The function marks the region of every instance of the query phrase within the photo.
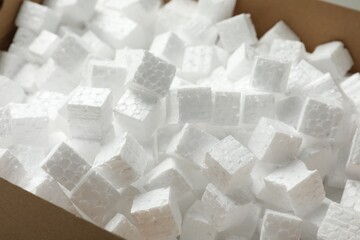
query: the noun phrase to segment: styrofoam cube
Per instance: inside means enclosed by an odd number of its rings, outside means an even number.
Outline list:
[[[222,0],[218,1],[214,0],[200,0],[198,4],[197,11],[198,14],[210,19],[212,21],[211,22],[215,23],[231,17],[233,13],[235,7],[236,1],[234,0]]]
[[[300,61],[305,57],[306,51],[305,47],[303,43],[299,41],[285,40],[277,39],[272,42],[271,48],[269,54],[270,57],[276,60],[287,62],[292,64],[296,64]]]
[[[245,219],[249,209],[249,201],[242,204],[237,203],[225,195],[217,188],[212,184],[208,184],[202,197],[201,201],[204,207],[206,213],[215,229],[218,231],[223,231],[235,225],[241,224]]]
[[[17,158],[20,163],[22,164],[26,172],[28,173],[26,177],[28,181],[29,179],[28,177],[32,176],[32,174],[38,171],[40,167],[41,162],[44,158],[46,155],[46,150],[48,150],[43,147],[33,146],[31,146],[20,144],[15,144],[17,145],[12,145],[8,147],[8,149],[13,156]]]
[[[277,119],[295,128],[297,127],[298,122],[304,102],[304,99],[300,96],[290,96],[285,98],[278,101],[277,101],[275,109],[276,113]]]
[[[352,140],[351,147],[347,162],[346,163],[346,173],[350,176],[355,179],[360,180],[360,150],[359,152],[360,146],[360,132],[359,128],[357,128]]]
[[[190,124],[186,124],[178,134],[174,136],[168,146],[167,153],[176,157],[182,158],[186,160],[192,161],[200,166],[204,166],[204,159],[205,155],[211,148],[214,144],[218,142],[218,139],[195,126]]]
[[[14,36],[13,40],[13,44],[17,45],[15,46],[23,47],[27,48],[33,41],[37,36],[38,34],[32,30],[28,28],[24,27],[18,27]]]
[[[290,40],[294,41],[298,41],[300,40],[298,36],[293,31],[284,21],[279,21],[269,30],[260,38],[260,43],[265,44],[272,44],[272,42],[276,39]]]
[[[181,1],[173,1],[169,2],[159,9],[157,13],[157,18],[155,22],[155,28],[154,30],[155,34],[161,34],[169,31],[173,32],[177,32],[178,29],[186,22],[190,19],[191,14],[196,8],[196,3],[192,1],[185,1],[179,0]]]
[[[227,76],[226,69],[222,66],[221,66],[212,71],[212,73],[207,77],[199,79],[196,83],[199,86],[205,87],[209,87],[214,91],[222,92],[227,91],[236,91],[240,90],[235,87],[233,82],[229,80]],[[177,88],[181,88],[184,86],[180,86]]]
[[[70,130],[73,137],[92,140],[101,140],[109,129],[112,121],[112,97],[110,89],[100,88],[79,87],[73,91],[67,103],[67,114]]]
[[[79,183],[74,189],[71,193],[71,200],[79,209],[97,225],[103,227],[116,215],[119,201],[121,200],[121,196],[119,192],[108,182],[99,174],[95,170],[90,170],[87,175],[83,177]]]
[[[54,92],[46,91],[37,91],[28,101],[29,104],[41,106],[43,108],[48,112],[49,119],[52,120],[56,120],[62,107],[65,105],[67,99],[66,95]]]
[[[118,123],[133,135],[138,138],[143,140],[151,137],[158,126],[160,122],[162,122],[164,117],[162,112],[163,112],[161,101],[157,98],[153,96],[147,94],[143,92],[137,91],[127,90],[120,99],[114,109],[114,114],[116,119]]]
[[[240,105],[241,93],[233,91],[214,91],[213,94],[213,105],[212,118],[211,123],[215,125],[231,126],[235,126],[239,124],[240,114]]]
[[[21,163],[9,150],[0,148],[0,177],[12,183],[17,185],[21,184],[25,180],[26,174],[27,173],[24,167]]]
[[[149,51],[154,54],[154,55],[163,59],[173,64],[178,67],[181,67],[182,65],[185,49],[185,42],[176,34],[172,32],[167,32],[156,36],[155,37],[152,43]]]
[[[55,34],[51,32],[44,30],[40,32],[40,33],[29,46],[29,51],[34,57],[36,62],[43,63],[47,61],[49,59],[57,45],[60,41],[60,38]]]
[[[343,108],[338,104],[323,100],[312,98],[306,98],[298,123],[297,130],[302,133],[318,138],[329,138],[333,137],[336,133],[338,129],[337,129],[343,116]]]
[[[109,45],[104,42],[96,35],[91,31],[88,31],[84,34],[83,34],[81,38],[85,44],[86,43],[89,46],[90,50],[91,53],[96,55],[111,59],[114,57],[114,51]]]
[[[288,80],[290,69],[290,64],[282,62],[268,58],[261,57],[257,57],[251,74],[251,83],[253,87],[262,90],[272,92],[285,92],[287,87]]]
[[[38,81],[38,77],[37,74],[40,67],[37,64],[27,63],[26,64],[22,66],[20,70],[13,76],[12,80],[17,83],[23,88],[26,93],[34,93],[37,89],[36,81]]]
[[[328,73],[327,73],[322,76],[311,82],[302,88],[302,94],[306,96],[314,97],[318,97],[331,99],[339,101],[343,101],[343,95],[335,79]]]
[[[360,100],[358,92],[359,92],[360,84],[360,73],[356,73],[350,76],[340,83],[340,87],[341,89],[344,93],[353,103],[356,107],[358,110],[360,106]]]
[[[320,206],[325,197],[325,193],[320,174],[317,170],[313,171],[307,170],[303,163],[296,161],[286,166],[279,168],[264,178],[266,185],[277,195],[280,206],[290,206],[296,215],[302,217],[310,213],[319,206]]]
[[[240,121],[245,124],[256,125],[261,117],[265,117],[272,118],[276,115],[274,110],[275,106],[275,97],[273,94],[264,92],[248,92],[244,91],[241,95],[241,104]]]
[[[184,88],[174,89],[170,91],[167,97],[167,121],[170,123],[184,123],[189,122],[194,123],[209,122],[212,117],[212,96],[211,89],[207,87],[182,87]]]
[[[190,207],[184,216],[182,227],[181,231],[180,240],[196,240],[200,239],[215,240],[217,235],[217,231],[216,231],[207,217],[202,203],[198,200]]]
[[[170,87],[176,72],[176,67],[168,62],[157,57],[147,51],[138,52],[132,57],[132,61],[128,70],[127,82],[126,83],[130,88],[135,89],[139,89],[161,98],[165,96]]]
[[[283,164],[293,160],[302,142],[302,138],[299,136],[294,128],[279,121],[271,119],[265,118],[261,118],[252,135],[250,139],[248,144],[248,148],[262,161],[279,164]]]
[[[124,135],[116,138],[112,141],[103,146],[100,151],[97,155],[94,164],[94,169],[102,175],[106,179],[116,188],[124,187],[132,183],[142,176],[144,172],[147,165],[147,161],[149,157],[141,145],[137,142],[138,141],[126,132]]]
[[[320,240],[345,239],[358,239],[360,236],[359,234],[360,216],[359,212],[355,211],[352,209],[344,207],[337,203],[331,203],[327,212],[326,216],[321,224],[317,234],[317,239]]]
[[[130,240],[144,240],[145,238],[136,226],[127,218],[123,215],[119,213],[118,213],[106,224],[105,229],[125,239]]]
[[[360,193],[360,182],[354,180],[348,179],[346,182],[346,183],[342,197],[340,202],[342,206],[353,209],[356,211],[360,211],[360,197],[359,199]]]
[[[228,136],[212,146],[212,147],[206,155],[205,157],[206,171],[210,181],[214,183],[218,187],[221,189],[233,189],[238,187],[240,182],[245,181],[249,178],[253,167],[257,159],[255,155],[239,142],[231,136]]]
[[[91,166],[66,142],[62,142],[53,148],[51,151],[43,161],[42,166],[43,169],[63,186],[71,192],[75,187],[91,168]]]
[[[252,67],[254,63],[255,56],[257,56],[256,50],[248,44],[244,42],[239,48],[235,50],[229,58],[227,64],[227,75],[230,80],[236,81],[250,74]]]
[[[342,77],[349,71],[353,64],[353,60],[349,52],[345,47],[343,43],[339,41],[333,41],[328,43],[323,44],[316,47],[314,52],[310,55],[309,60],[311,63],[322,71],[332,73],[333,77],[338,78]]]
[[[131,209],[131,213],[135,224],[146,237],[150,240],[160,239],[165,238],[175,237],[179,235],[181,230],[181,223],[182,221],[181,214],[170,188],[161,188],[143,194],[135,198],[133,205]]]
[[[40,4],[29,1],[25,1],[21,6],[16,18],[15,23],[16,26],[30,29],[38,33],[43,30],[55,31],[59,23],[58,17],[54,11],[48,7]]]
[[[97,36],[108,44],[114,49],[118,49],[122,48],[126,46],[134,48],[141,48],[146,47],[147,43],[147,38],[144,31],[145,31],[141,25],[120,13],[114,10],[107,10],[97,14],[93,17],[88,26],[90,30],[94,32]]]
[[[70,73],[73,73],[80,68],[88,56],[90,51],[87,46],[80,37],[72,34],[68,34],[63,37],[57,45],[54,50],[51,56],[55,63],[63,68]]]
[[[9,78],[13,78],[13,77],[21,68],[25,63],[25,58],[22,56],[16,53],[6,52],[0,51],[0,74],[5,76]]]
[[[0,75],[0,107],[4,107],[6,105],[11,102],[22,102],[25,98],[25,94],[23,88],[16,82],[11,81],[9,78]]]
[[[277,240],[281,239],[294,240],[300,240],[302,220],[297,217],[292,215],[274,211],[267,209],[265,212],[262,225],[261,231],[260,240]]]
[[[288,91],[291,92],[297,92],[308,84],[316,80],[322,76],[323,76],[323,73],[305,60],[301,60],[298,64],[292,66],[290,72],[288,82]]]
[[[126,79],[127,74],[127,70],[120,66],[115,62],[111,61],[107,61],[92,59],[90,61],[87,74],[88,74],[88,81],[91,87],[100,88],[107,88],[111,89],[113,97],[113,103],[117,103],[121,95],[125,92],[125,88],[124,84]]]
[[[233,51],[239,47],[244,43],[253,44],[257,43],[258,40],[256,34],[255,28],[251,20],[251,14],[241,14],[236,16],[235,16],[222,21],[216,24],[218,31],[219,31],[220,41],[225,50],[229,52]]]

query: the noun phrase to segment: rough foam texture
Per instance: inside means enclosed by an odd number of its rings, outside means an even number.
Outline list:
[[[348,179],[345,186],[343,194],[341,200],[341,205],[348,208],[354,209],[355,211],[359,211],[360,209],[360,203],[359,199],[360,191],[360,182],[353,180]]]
[[[285,40],[275,39],[272,43],[271,48],[269,54],[272,58],[280,61],[292,63],[296,64],[297,63],[304,58],[306,52],[304,44],[302,42],[298,41]]]
[[[232,53],[228,60],[226,69],[228,78],[235,81],[242,78],[247,76],[249,74],[254,63],[254,60],[257,55],[256,51],[253,47],[246,43],[244,43]]]
[[[239,124],[240,112],[240,105],[241,93],[233,91],[214,91],[213,94],[213,103],[212,118],[211,122],[215,125],[230,126],[235,126]]]
[[[141,240],[145,239],[144,237],[137,227],[128,219],[123,215],[119,213],[118,213],[109,221],[105,227],[105,229],[125,239],[130,240]]]
[[[261,117],[273,118],[275,114],[274,110],[275,102],[275,97],[273,94],[264,92],[243,92],[241,96],[241,106],[240,121],[245,124],[256,125]]]
[[[12,183],[17,185],[21,184],[25,177],[26,173],[26,171],[24,167],[15,156],[11,154],[8,150],[0,148],[0,164],[1,168],[0,173],[0,177]]]
[[[263,44],[271,44],[274,40],[279,39],[286,40],[299,41],[299,37],[293,31],[284,21],[279,21],[269,30],[260,38],[260,43]]]
[[[346,172],[352,177],[358,180],[360,180],[359,168],[360,156],[360,131],[358,127],[352,139],[351,149],[346,163]]]
[[[0,93],[1,97],[0,102],[0,107],[4,107],[6,105],[11,102],[21,102],[25,99],[25,95],[24,91],[18,83],[12,81],[6,77],[0,75]]]
[[[351,100],[356,107],[359,108],[360,104],[360,101],[358,93],[359,91],[360,75],[359,73],[355,73],[347,78],[342,82],[341,81],[340,87],[341,89],[348,98],[351,99]]]

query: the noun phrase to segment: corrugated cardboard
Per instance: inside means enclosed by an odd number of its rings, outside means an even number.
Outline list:
[[[354,71],[360,71],[360,12],[358,12],[321,2],[317,0],[237,0],[236,14],[243,12],[251,13],[259,37],[279,20],[285,20],[299,35],[306,45],[309,51],[313,50],[316,45],[332,40],[340,40],[344,42],[351,52],[355,61]],[[11,184],[4,180],[0,179],[0,238],[8,240],[102,240],[120,239],[95,226],[76,217],[53,205]],[[0,46],[1,39],[8,38],[14,30],[13,23],[14,17],[21,0],[6,0],[0,14]],[[9,45],[3,44],[2,49]]]

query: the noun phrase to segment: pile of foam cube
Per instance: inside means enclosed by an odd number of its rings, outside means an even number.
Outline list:
[[[173,0],[165,4],[160,0],[48,0],[42,5],[24,0],[16,20],[17,31],[8,52],[0,52],[0,177],[76,215],[128,240],[317,240],[360,239],[360,139],[359,120],[360,98],[360,73],[348,74],[354,61],[342,42],[334,41],[320,45],[311,53],[307,52],[301,38],[282,21],[278,22],[260,38],[257,34],[250,15],[245,13],[232,17],[237,0]]]

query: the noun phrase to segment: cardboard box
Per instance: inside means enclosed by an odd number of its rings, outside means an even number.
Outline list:
[[[310,52],[319,44],[333,40],[341,40],[351,52],[355,62],[352,71],[360,71],[360,12],[343,8],[316,0],[238,0],[235,15],[242,12],[251,13],[259,37],[278,21],[283,19],[299,35]],[[51,239],[64,240],[119,240],[121,239],[99,228],[94,225],[76,217],[53,205],[11,184],[0,178],[0,238],[8,240],[47,240]],[[0,10],[0,49],[6,49],[15,30],[13,24],[16,13],[22,0],[4,0],[3,6]]]

